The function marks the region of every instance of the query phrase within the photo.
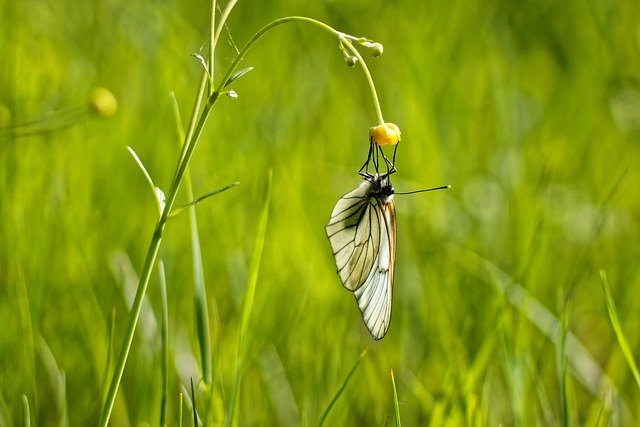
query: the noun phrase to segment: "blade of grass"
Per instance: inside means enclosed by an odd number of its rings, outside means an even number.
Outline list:
[[[537,401],[540,408],[540,414],[543,421],[543,425],[558,425],[559,423],[554,417],[554,415],[549,397],[545,388],[543,379],[532,358],[532,355],[528,354],[525,360],[528,370],[532,378],[532,384],[534,385],[537,397]],[[486,420],[480,425],[488,425]],[[487,394],[487,400],[489,397]]]
[[[560,335],[558,339],[559,343],[556,347],[556,354],[558,374],[560,385],[560,394],[562,414],[562,425],[568,427],[572,425],[568,396],[568,383],[569,379],[568,368],[568,360],[566,348],[568,329],[568,316],[570,304],[567,302],[564,307],[564,311],[562,316],[559,333]]]
[[[620,320],[616,306],[610,290],[605,270],[601,269],[600,272],[601,282],[610,319],[623,354],[631,370],[638,387],[640,388],[640,374],[634,358],[632,350],[623,328],[622,322]]]
[[[399,406],[397,390],[393,370],[391,368],[390,373],[391,378],[394,400],[395,415],[396,421],[396,427],[401,427],[401,423]]]
[[[166,278],[163,260],[160,258],[158,265],[159,280],[160,284],[161,304],[161,380],[162,384],[160,416],[160,426],[164,426],[166,418],[166,408],[168,388],[168,365],[169,343],[168,312],[167,293]]]
[[[0,390],[0,426],[15,427],[11,419],[11,415],[9,410],[7,406],[1,389]]]
[[[52,391],[52,396],[50,396],[55,405],[55,415],[56,425],[62,427],[69,425],[66,394],[66,380],[64,371],[59,366],[51,350],[42,336],[38,333],[36,337],[38,346],[38,352],[44,368],[47,374]]]
[[[169,217],[173,217],[185,209],[189,209],[190,232],[192,251],[192,265],[194,281],[194,300],[196,328],[200,353],[200,362],[206,396],[205,402],[207,402],[203,412],[207,425],[211,425],[213,413],[213,400],[214,396],[211,342],[210,317],[207,302],[208,301],[204,279],[204,272],[195,205],[207,198],[231,188],[240,183],[236,182],[208,193],[195,199],[190,174],[190,170],[187,166],[184,179],[187,197],[193,201],[171,212]],[[173,93],[171,93],[178,140],[184,142],[185,136],[177,101]],[[215,5],[213,13],[215,13]]]
[[[276,416],[277,424],[284,426],[290,426],[300,424],[300,412],[292,388],[290,380],[287,376],[287,371],[275,347],[272,343],[268,343],[266,347],[261,352],[259,361],[270,399]]]
[[[25,427],[30,427],[31,425],[31,416],[30,412],[29,401],[26,395],[24,394],[22,395],[23,411],[23,421],[22,425]]]
[[[36,378],[36,371],[34,333],[33,325],[29,300],[28,287],[23,271],[19,268],[19,279],[17,284],[16,293],[18,297],[19,309],[19,314],[21,329],[20,331],[22,339],[23,362],[25,365],[25,369],[24,373],[25,377],[29,379],[34,405],[33,410],[36,417],[38,413],[37,402],[36,396],[38,395],[38,390]],[[27,400],[27,395],[22,396]]]
[[[360,363],[368,352],[368,348],[365,348],[359,356],[354,365],[345,379],[343,383],[330,403],[321,418],[319,423],[319,427],[323,425],[326,419],[332,408],[339,398],[346,387],[352,375],[353,375]]]
[[[261,258],[264,246],[266,231],[268,221],[270,204],[272,187],[272,174],[270,171],[267,182],[267,193],[265,203],[261,215],[257,234],[248,274],[245,298],[244,300],[238,340],[235,379],[232,394],[229,403],[227,417],[225,421],[225,426],[229,427],[232,425],[237,399],[239,394],[241,365],[242,359],[255,293],[260,266]]]
[[[114,345],[115,324],[116,312],[115,307],[112,307],[111,314],[111,320],[109,324],[109,328],[107,332],[107,356],[105,364],[103,378],[101,382],[102,386],[102,396],[103,400],[105,399],[108,391],[109,383],[108,381],[109,377],[109,373],[111,370],[111,366],[113,362],[113,355],[115,350]]]
[[[193,425],[194,427],[198,427],[198,417],[196,405],[196,397],[193,382],[193,378],[191,378],[190,381],[191,396],[192,402],[192,407]]]
[[[194,278],[194,295],[195,317],[196,328],[200,353],[200,358],[201,368],[205,385],[208,387],[212,384],[212,364],[209,319],[201,249],[198,231],[197,220],[194,204],[209,196],[225,190],[234,185],[229,185],[221,189],[208,194],[183,207],[178,209],[169,215],[172,216],[189,207],[190,232],[192,252],[192,266]],[[181,125],[180,114],[175,97],[173,97],[174,115],[179,142],[185,140],[184,130]],[[192,182],[190,176],[190,171],[187,166],[184,179],[186,193],[189,200],[194,200]]]
[[[182,391],[179,395],[179,413],[178,417],[179,423],[178,422],[179,427],[182,427],[183,423],[183,396]]]

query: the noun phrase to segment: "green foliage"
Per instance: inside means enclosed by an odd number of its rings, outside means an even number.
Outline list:
[[[600,270],[600,274],[602,282],[602,286],[605,296],[605,300],[613,328],[622,351],[638,387],[640,388],[640,374],[631,347],[631,345],[625,333],[619,317],[615,303],[613,299],[606,275],[605,270]]]
[[[335,425],[383,425],[400,406],[404,425],[635,425],[640,418],[636,366],[640,345],[640,245],[640,53],[640,4],[630,0],[611,2],[524,1],[520,2],[411,1],[285,2],[239,2],[222,31],[211,78],[217,83],[246,41],[267,22],[292,14],[314,17],[340,30],[384,44],[384,54],[377,58],[360,50],[376,84],[384,116],[402,129],[394,185],[399,193],[451,183],[450,191],[397,196],[398,242],[393,318],[388,335],[378,343],[370,339],[351,294],[341,287],[323,228],[337,199],[361,182],[356,173],[366,158],[368,131],[378,119],[361,69],[346,67],[338,42],[308,25],[286,25],[269,32],[245,58],[229,87],[239,98],[222,97],[213,109],[189,168],[195,197],[239,180],[240,186],[193,204],[184,187],[175,204],[197,210],[197,224],[186,214],[171,216],[160,250],[165,278],[153,273],[110,425],[160,424],[164,413],[167,426],[192,425],[193,406],[209,425],[223,425],[232,406],[237,425],[317,425],[339,389],[326,422]],[[207,58],[210,4],[204,2],[49,2],[1,0],[0,53],[0,395],[0,425],[96,425],[124,334],[129,311],[158,215],[149,185],[168,191],[180,152],[173,99],[183,116],[192,109],[203,66],[191,53]],[[259,272],[250,263],[260,231],[268,170],[273,170],[272,192]],[[107,87],[117,99],[117,113],[107,118],[90,108],[92,92]],[[250,323],[243,322],[248,292],[254,286]],[[206,289],[196,288],[198,247]],[[364,346],[370,349],[353,376],[348,372]],[[242,354],[237,401],[233,402],[238,354]],[[147,179],[127,150],[129,145],[144,163]],[[397,396],[389,388],[389,369],[393,369]],[[211,353],[201,350],[207,329]]]

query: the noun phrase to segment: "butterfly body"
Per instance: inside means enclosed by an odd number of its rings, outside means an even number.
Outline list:
[[[396,245],[396,219],[394,201],[394,189],[388,181],[389,173],[382,175],[364,173],[364,182],[339,200],[332,211],[331,218],[326,228],[336,262],[338,273],[344,287],[353,292],[362,313],[363,319],[373,338],[377,340],[382,338],[386,333],[390,324],[391,314]]]

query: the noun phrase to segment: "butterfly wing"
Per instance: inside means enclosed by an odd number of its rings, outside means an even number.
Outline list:
[[[380,235],[380,243],[377,257],[366,281],[354,293],[363,316],[363,319],[373,338],[379,340],[386,334],[390,324],[392,308],[393,284],[395,262],[396,240],[396,224],[395,209],[393,199],[389,198],[386,202],[376,198],[377,207],[374,211],[378,219]]]
[[[339,275],[345,287],[354,292],[365,323],[374,339],[381,339],[386,333],[390,323],[396,240],[396,226],[393,196],[370,197],[373,185],[367,181],[341,198],[335,206],[326,229],[333,251]]]
[[[371,222],[375,215],[372,211],[372,205],[367,195],[371,186],[370,182],[363,182],[360,186],[344,196],[338,201],[333,210],[330,221],[326,227],[326,231],[330,241],[337,266],[338,273],[344,286],[351,291],[355,291],[364,283],[373,267],[379,248],[379,234],[377,222]]]

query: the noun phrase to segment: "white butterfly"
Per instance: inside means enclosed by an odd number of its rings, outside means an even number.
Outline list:
[[[396,217],[394,203],[394,190],[387,178],[392,172],[382,175],[361,174],[366,180],[352,191],[343,196],[334,207],[326,231],[332,247],[339,275],[345,288],[354,293],[366,325],[374,339],[378,340],[385,336],[390,325],[392,306],[393,283],[396,249]]]

